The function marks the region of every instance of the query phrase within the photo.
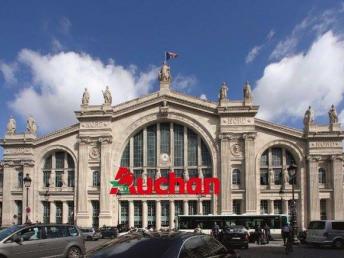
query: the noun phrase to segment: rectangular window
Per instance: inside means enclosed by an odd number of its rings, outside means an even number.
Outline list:
[[[180,215],[183,215],[183,201],[175,201],[175,215],[176,217]]]
[[[274,173],[274,184],[277,185],[281,185],[282,183],[282,169],[273,169]]]
[[[211,157],[207,147],[203,141],[202,139],[201,144],[201,154],[202,162],[202,166],[211,166]]]
[[[203,214],[206,215],[211,214],[211,201],[209,200],[204,200],[206,201],[202,201],[202,206]]]
[[[92,185],[94,187],[99,187],[100,185],[100,172],[98,171],[93,171],[93,175],[91,176],[93,176]]]
[[[141,131],[141,132],[135,135],[134,138],[134,167],[142,167],[143,165],[143,131]]]
[[[260,203],[260,214],[268,214],[268,200],[261,200]]]
[[[22,214],[23,210],[22,201],[18,200],[15,201],[16,206],[17,216],[17,224],[22,224],[23,222]]]
[[[142,202],[140,201],[134,201],[134,226],[137,227],[141,228],[142,226]]]
[[[189,215],[196,215],[197,213],[197,201],[190,201],[188,202],[189,208]]]
[[[210,168],[205,168],[203,169],[202,170],[203,178],[211,178],[212,176],[212,169]]]
[[[45,187],[49,187],[50,185],[50,181],[51,171],[44,171],[43,174],[43,186]]]
[[[143,170],[141,169],[136,169],[132,172],[134,172],[134,185],[137,185],[137,179],[141,177],[142,177]]]
[[[175,176],[175,177],[182,178],[183,178],[184,170],[182,169],[176,169],[174,170]]]
[[[197,136],[192,130],[188,129],[188,150],[188,165],[191,166],[197,166],[198,148],[198,140]]]
[[[43,208],[43,223],[50,223],[50,203],[46,201],[44,201],[42,202]]]
[[[62,187],[63,185],[63,178],[62,180],[63,175],[63,171],[56,171],[55,174],[55,187]]]
[[[69,172],[68,170],[68,187],[74,187],[75,183],[74,182],[74,170],[70,170]]]
[[[18,188],[23,188],[23,172],[19,170],[18,173],[18,181],[17,182]]]
[[[161,226],[165,227],[169,226],[169,201],[161,201]]]
[[[332,222],[332,229],[335,230],[344,230],[344,222]]]
[[[267,167],[268,165],[268,151],[265,151],[262,155],[260,161],[260,166],[263,167]]]
[[[123,167],[127,167],[127,169],[130,165],[130,144],[127,144],[123,152],[123,153],[121,161],[121,166]]]
[[[197,178],[198,176],[198,170],[196,169],[188,169],[189,177],[190,178]]]
[[[240,170],[238,169],[234,169],[232,172],[232,184],[235,185],[240,185]]]
[[[0,186],[2,189],[3,185],[3,173],[0,173]]]
[[[68,223],[70,224],[74,224],[74,203],[73,201],[69,201],[67,202],[68,208]]]
[[[184,127],[179,125],[174,124],[174,166],[184,166]]]
[[[282,166],[282,149],[278,148],[273,148],[271,149],[272,155],[272,166]]]
[[[274,214],[282,214],[282,201],[280,200],[274,200]]]
[[[147,216],[148,222],[148,226],[155,226],[156,222],[156,208],[155,201],[147,201],[148,217]]]
[[[327,218],[327,203],[326,199],[321,199],[320,202],[320,219],[322,220],[326,220]]]
[[[157,142],[156,137],[156,125],[152,125],[152,126],[147,127],[147,165],[150,166],[156,166],[156,153],[157,151],[156,146]]]
[[[233,200],[233,208],[232,206],[233,210],[233,213],[236,214],[241,214],[241,200]]]
[[[62,202],[57,202],[55,203],[56,207],[56,223],[58,224],[62,224]]]
[[[121,224],[128,225],[129,211],[129,205],[128,201],[121,201]]]
[[[166,123],[161,123],[160,126],[160,153],[165,153],[170,154],[170,124]]]
[[[45,159],[44,168],[44,169],[48,170],[52,169],[52,155],[51,155]]]
[[[92,208],[92,226],[96,228],[100,227],[99,226],[99,201],[97,201],[93,200],[92,202],[91,200]]]
[[[156,170],[154,169],[147,169],[147,178],[152,178],[154,181],[156,174]]]
[[[65,153],[63,152],[57,152],[55,153],[56,167],[58,169],[64,169],[65,165],[64,167],[64,163]]]
[[[268,177],[269,179],[268,173],[268,169],[262,168],[260,170],[260,185],[268,185],[269,182]]]

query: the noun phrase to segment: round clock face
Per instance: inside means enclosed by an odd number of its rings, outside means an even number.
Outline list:
[[[169,155],[167,153],[163,153],[162,155],[161,153],[161,160],[164,162],[168,162],[169,158]]]

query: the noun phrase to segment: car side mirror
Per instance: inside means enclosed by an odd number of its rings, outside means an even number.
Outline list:
[[[12,238],[13,242],[17,242],[15,243],[20,244],[22,243],[22,238],[20,236],[16,235]]]

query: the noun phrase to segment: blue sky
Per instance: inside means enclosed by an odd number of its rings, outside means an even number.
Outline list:
[[[344,122],[343,104],[344,80],[343,3],[339,1],[159,1],[10,1],[0,0],[0,101],[1,105],[0,128],[4,135],[8,117],[13,114],[17,121],[17,131],[25,131],[26,117],[30,114],[36,118],[39,128],[39,134],[45,134],[57,128],[73,124],[73,110],[77,110],[84,87],[89,87],[91,94],[91,103],[101,104],[101,92],[107,84],[116,92],[114,102],[116,103],[149,93],[157,89],[156,72],[162,61],[164,50],[175,50],[180,56],[170,63],[176,89],[195,96],[202,96],[216,101],[220,84],[225,80],[229,85],[229,99],[239,99],[242,95],[242,85],[248,79],[254,90],[255,102],[261,106],[261,118],[298,128],[302,128],[302,117],[308,105],[314,106],[319,124],[328,122],[327,112],[332,103],[336,105],[340,120]]]

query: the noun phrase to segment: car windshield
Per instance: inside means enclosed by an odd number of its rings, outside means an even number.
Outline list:
[[[20,229],[24,227],[23,225],[15,225],[10,227],[9,227],[0,231],[0,241],[1,241],[15,232]]]
[[[311,222],[310,223],[308,229],[319,230],[325,229],[325,222],[323,221],[313,221]]]

